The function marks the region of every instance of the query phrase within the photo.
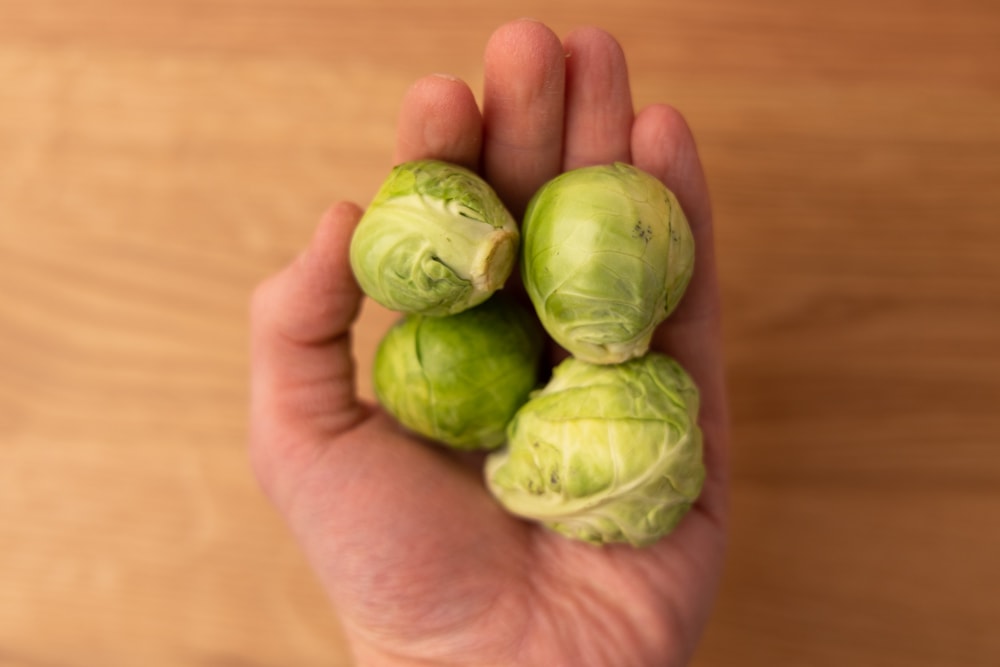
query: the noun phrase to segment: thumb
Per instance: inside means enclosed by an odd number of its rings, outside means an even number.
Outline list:
[[[350,239],[362,212],[351,203],[340,203],[330,208],[322,218],[308,247],[288,266],[256,287],[251,303],[251,415],[250,432],[251,460],[267,492],[273,490],[269,472],[278,459],[282,468],[304,464],[316,456],[319,443],[358,424],[368,410],[358,401],[355,386],[355,370],[351,352],[350,329],[359,312],[362,294],[352,274],[349,261]]]

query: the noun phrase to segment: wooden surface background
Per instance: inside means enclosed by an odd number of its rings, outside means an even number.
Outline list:
[[[482,44],[501,22],[530,14],[560,31],[595,23],[618,35],[630,59],[636,106],[667,100],[685,111],[698,136],[715,199],[735,448],[732,548],[718,606],[696,660],[696,666],[997,666],[1000,662],[1000,4],[992,0],[757,0],[511,0],[502,3],[390,0],[0,0],[0,667],[348,666],[337,622],[289,536],[259,494],[245,460],[247,384],[247,297],[253,285],[297,253],[326,205],[340,198],[365,202],[388,169],[398,102],[412,80],[430,72],[448,72],[480,85]],[[358,354],[364,364],[387,314],[368,308]]]

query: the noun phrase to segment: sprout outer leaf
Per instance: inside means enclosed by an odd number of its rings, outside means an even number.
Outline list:
[[[350,259],[353,272],[363,291],[372,299],[391,310],[434,316],[454,314],[483,302],[504,285],[514,266],[520,237],[516,223],[493,189],[477,174],[460,166],[436,160],[418,160],[397,165],[383,184],[359,222],[351,240]]]
[[[504,443],[506,425],[537,384],[543,336],[539,326],[529,310],[511,299],[499,294],[479,306],[449,317],[432,317],[413,314],[407,315],[388,331],[377,349],[374,364],[374,386],[377,397],[384,408],[409,430],[457,449],[493,449]]]
[[[652,353],[619,365],[593,365],[571,357],[557,367],[550,382],[521,407],[508,427],[508,445],[487,457],[485,472],[488,488],[503,506],[513,514],[539,522],[570,537],[596,543],[624,542],[643,547],[671,532],[698,497],[706,475],[702,457],[702,435],[697,423],[698,391],[690,377],[676,361],[660,353]]]
[[[625,163],[581,168],[561,174],[543,186],[529,202],[522,229],[521,277],[541,322],[554,340],[576,357],[597,364],[619,363],[646,353],[654,330],[677,306],[693,274],[694,242],[689,224],[674,194],[653,176]]]

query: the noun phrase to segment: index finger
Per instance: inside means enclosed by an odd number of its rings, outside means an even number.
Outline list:
[[[461,165],[474,170],[478,167],[482,138],[482,118],[473,93],[463,81],[446,75],[436,74],[421,78],[410,87],[402,101],[397,128],[394,164],[420,159],[437,159]]]

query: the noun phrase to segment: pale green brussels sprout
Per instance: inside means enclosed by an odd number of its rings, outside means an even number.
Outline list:
[[[530,201],[522,227],[522,279],[543,325],[555,341],[576,357],[597,364],[618,363],[645,353],[654,330],[678,304],[691,278],[694,261],[694,243],[689,224],[675,196],[655,177],[627,164],[618,163],[566,171],[543,186]]]
[[[516,259],[519,235],[516,223],[493,189],[474,172],[454,164],[431,160],[402,163],[393,169],[362,217],[351,239],[350,260],[353,272],[364,292],[375,301],[392,310],[436,316],[456,313],[481,303],[502,286],[511,272]]]
[[[496,295],[485,303],[452,316],[434,317],[410,314],[391,328],[379,345],[374,361],[374,389],[382,406],[402,424],[414,432],[458,449],[466,450],[495,448],[503,443],[507,424],[538,383],[538,373],[544,335],[529,309],[502,295]]]
[[[618,365],[592,365],[571,357],[556,367],[549,383],[520,408],[508,428],[507,446],[489,455],[485,470],[487,485],[494,496],[510,513],[539,522],[569,537],[596,543],[627,542],[637,546],[647,546],[672,531],[699,495],[705,476],[702,454],[702,435],[696,421],[700,398],[694,382],[675,360],[656,352]]]

